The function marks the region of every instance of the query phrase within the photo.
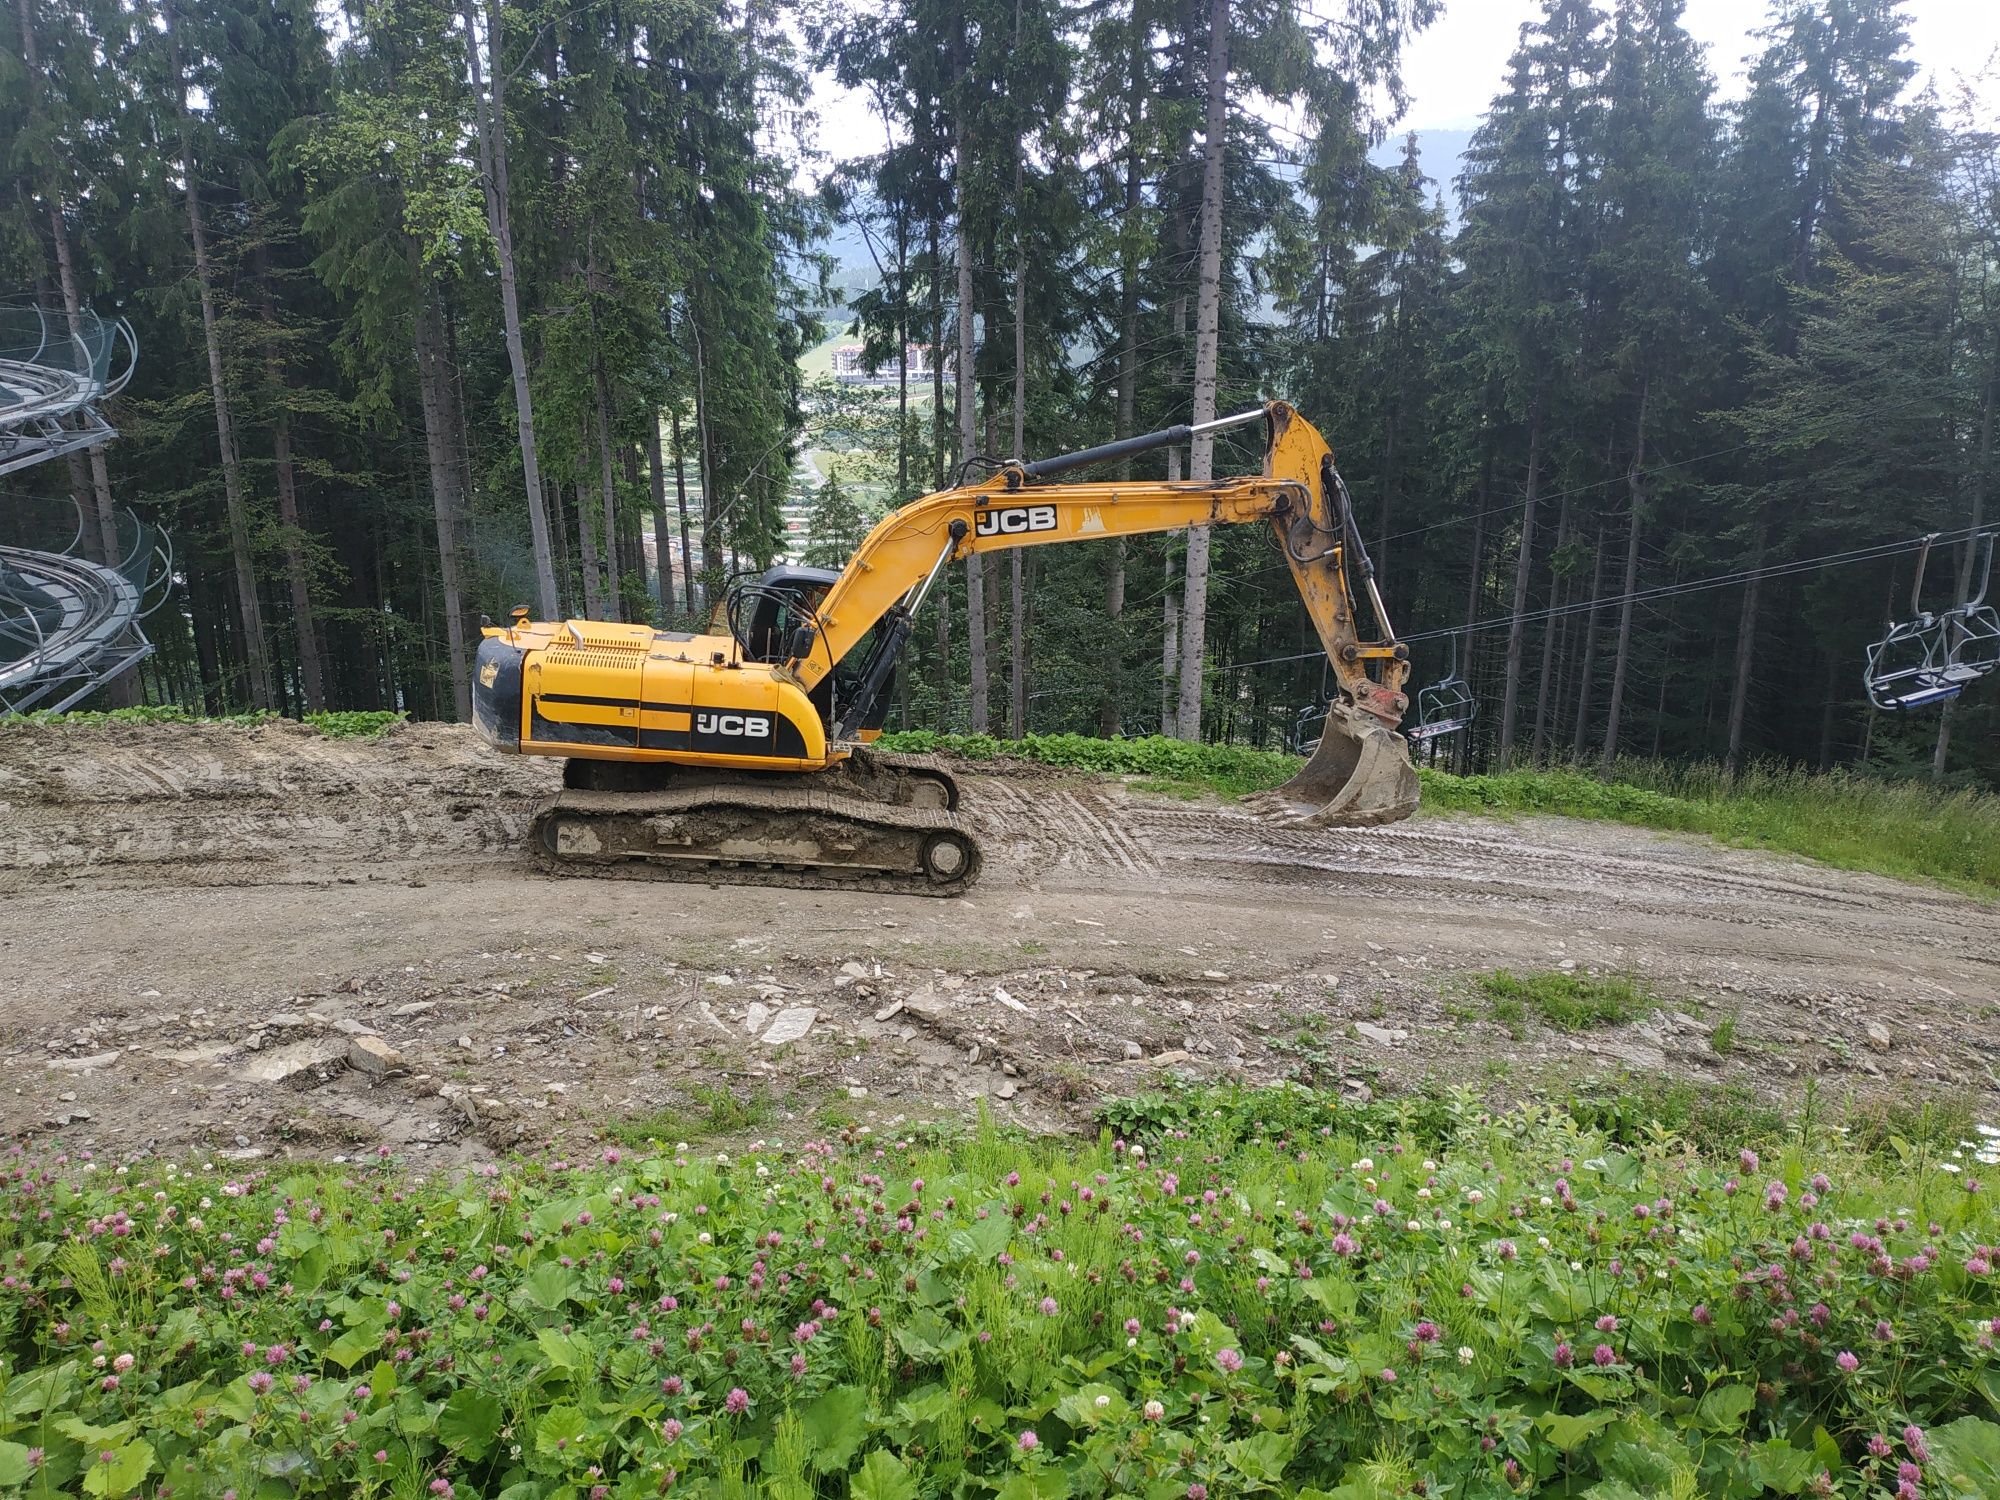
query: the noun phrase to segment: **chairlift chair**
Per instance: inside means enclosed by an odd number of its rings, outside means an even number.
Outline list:
[[[1934,534],[1924,538],[1913,582],[1910,619],[1893,624],[1884,637],[1867,648],[1863,684],[1872,705],[1879,710],[1893,712],[1921,708],[1953,699],[1969,685],[2000,668],[2000,614],[1984,602],[1997,532],[1988,532],[1971,539],[1972,545],[1983,549],[1977,594],[1959,605],[1936,614],[1922,610],[1920,596]]]
[[[1468,729],[1477,717],[1478,702],[1468,683],[1459,675],[1457,659],[1457,635],[1450,637],[1450,655],[1447,674],[1424,686],[1418,693],[1418,724],[1405,731],[1406,738],[1419,743],[1429,743]]]

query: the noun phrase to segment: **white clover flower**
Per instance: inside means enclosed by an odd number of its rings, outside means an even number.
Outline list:
[[[1416,1193],[1416,1197],[1420,1200],[1429,1201],[1432,1197],[1432,1191],[1427,1187],[1420,1187]]]
[[[1476,1357],[1474,1349],[1470,1346],[1460,1346],[1457,1351],[1458,1362],[1463,1366],[1470,1366]]]
[[[1553,1199],[1547,1195],[1542,1195],[1539,1200],[1540,1206],[1546,1208],[1553,1206]]]
[[[1364,1157],[1353,1164],[1353,1170],[1365,1173],[1373,1172],[1375,1164],[1371,1157]]]
[[[1161,1402],[1155,1399],[1146,1401],[1142,1409],[1142,1413],[1147,1420],[1160,1420],[1164,1415],[1165,1408]]]
[[[1471,1204],[1477,1205],[1484,1202],[1484,1193],[1477,1189],[1470,1189],[1466,1195],[1468,1200]]]
[[[1537,1241],[1538,1247],[1545,1251],[1551,1248],[1549,1239],[1545,1236],[1538,1236]]]
[[[1107,1408],[1110,1404],[1110,1397],[1106,1394],[1099,1394],[1094,1399],[1094,1406],[1100,1410]]]
[[[1406,1227],[1409,1232],[1418,1232],[1421,1228],[1419,1221],[1412,1219],[1407,1222]]]
[[[1422,1169],[1427,1172],[1433,1172],[1437,1170],[1437,1164],[1432,1160],[1427,1159],[1422,1162]]]
[[[711,1233],[704,1231],[698,1234],[698,1243],[705,1245],[709,1245],[713,1243]]]

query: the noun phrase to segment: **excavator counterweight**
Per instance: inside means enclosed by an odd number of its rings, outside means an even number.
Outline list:
[[[1276,403],[1196,429],[1184,426],[1033,462],[986,462],[983,476],[918,499],[880,521],[840,571],[780,566],[733,590],[707,634],[580,620],[534,623],[519,609],[511,626],[486,628],[474,671],[474,720],[482,736],[501,751],[566,757],[565,792],[537,814],[530,839],[556,868],[714,881],[956,894],[977,878],[981,852],[957,813],[958,785],[939,763],[876,753],[897,661],[925,599],[948,565],[973,553],[1252,521],[1272,526],[1339,684],[1319,745],[1297,777],[1252,803],[1265,817],[1325,826],[1374,826],[1410,815],[1419,789],[1398,724],[1406,709],[1407,651],[1394,637],[1332,456],[1320,434],[1288,405]],[[1261,420],[1267,447],[1261,474],[1208,481],[1069,482],[1055,476]],[[1364,641],[1356,621],[1364,600],[1380,635]]]

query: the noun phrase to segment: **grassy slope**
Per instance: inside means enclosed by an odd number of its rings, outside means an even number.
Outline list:
[[[1842,773],[1814,774],[1760,766],[1731,779],[1716,766],[1672,767],[1659,762],[1621,762],[1611,782],[1570,770],[1526,770],[1462,777],[1427,769],[1420,771],[1427,810],[1495,814],[1544,813],[1611,821],[1663,830],[1703,834],[1732,844],[1770,848],[1813,858],[1837,867],[1938,882],[1985,898],[2000,897],[2000,796],[1971,790],[1945,791],[1919,783],[1885,781]],[[1142,777],[1153,788],[1235,796],[1277,785],[1298,769],[1297,757],[1230,746],[1193,745],[1160,738],[1107,741],[1072,735],[1031,736],[1013,743],[984,736],[942,736],[915,732],[885,737],[884,748],[951,753],[978,760],[1007,756],[1086,771]]]

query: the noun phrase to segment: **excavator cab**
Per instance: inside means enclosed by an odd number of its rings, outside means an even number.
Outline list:
[[[777,563],[752,582],[738,582],[729,590],[724,607],[727,627],[746,660],[777,665],[824,650],[819,608],[841,575],[836,569]],[[860,692],[867,664],[875,657],[879,625],[822,678],[808,695],[826,725],[837,723],[838,708],[853,702]],[[891,697],[881,693],[871,705],[857,728],[865,735],[880,731],[885,722]]]

